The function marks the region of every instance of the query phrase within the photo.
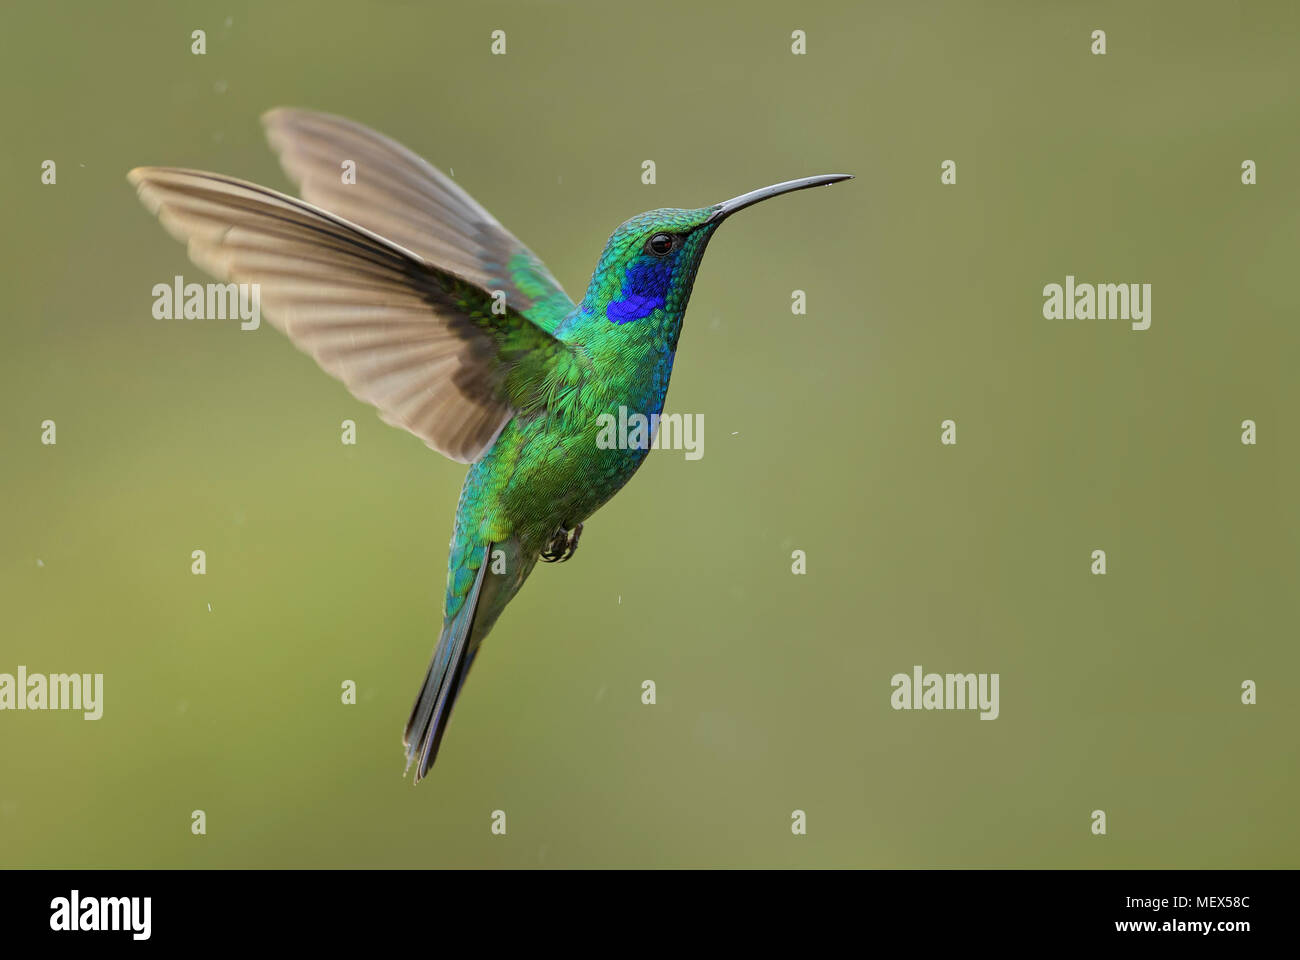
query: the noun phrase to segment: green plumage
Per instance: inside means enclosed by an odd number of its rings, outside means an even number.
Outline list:
[[[706,208],[652,210],[623,223],[607,241],[582,301],[573,303],[541,261],[450,179],[401,145],[343,118],[282,108],[264,116],[269,138],[304,200],[220,175],[164,168],[138,168],[129,175],[147,206],[186,244],[193,260],[225,280],[258,283],[265,316],[359,397],[448,457],[471,463],[458,504],[450,548],[443,630],[403,739],[418,783],[434,760],[453,707],[481,643],[540,559],[568,559],[584,521],[624,486],[646,457],[649,445],[601,445],[602,416],[630,411],[649,417],[662,412],[687,303],[707,244],[726,216],[773,195],[846,179],[837,174],[779,184]],[[358,175],[352,184],[338,176],[342,160],[353,160]]]

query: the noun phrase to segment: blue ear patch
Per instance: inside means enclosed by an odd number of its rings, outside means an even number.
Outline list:
[[[637,261],[626,272],[619,299],[610,301],[606,308],[606,314],[609,321],[616,324],[622,324],[645,318],[656,310],[664,307],[666,295],[671,278],[671,263],[666,261]]]
[[[606,309],[607,318],[613,323],[622,324],[648,317],[656,308],[664,307],[664,300],[663,296],[655,297],[649,297],[636,295],[630,295],[621,300],[611,302]]]

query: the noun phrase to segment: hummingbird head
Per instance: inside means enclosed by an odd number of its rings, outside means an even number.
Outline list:
[[[653,324],[671,350],[675,348],[682,319],[706,245],[720,224],[733,213],[766,199],[792,191],[850,179],[848,175],[837,174],[805,178],[769,186],[708,207],[693,209],[665,208],[641,214],[620,225],[607,242],[582,303],[582,312],[590,322],[615,326],[646,322]]]

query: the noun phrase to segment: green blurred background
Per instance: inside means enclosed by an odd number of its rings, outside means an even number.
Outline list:
[[[12,866],[1188,866],[1297,866],[1297,618],[1296,235],[1300,220],[1300,12],[1294,3],[831,3],[740,4],[402,3],[13,4],[3,10],[5,349],[0,352],[0,672],[103,672],[104,719],[55,712],[0,713],[0,864]],[[766,203],[728,223],[707,254],[682,338],[668,410],[705,414],[705,458],[660,451],[588,526],[575,560],[538,570],[484,647],[429,782],[403,780],[400,734],[437,635],[450,523],[464,470],[379,419],[268,326],[151,318],[153,284],[205,278],[138,202],[123,175],[136,164],[197,166],[288,189],[257,120],[276,104],[340,112],[391,135],[453,174],[580,296],[608,231],[648,207],[704,205],[779,179],[846,170],[856,182]],[[917,664],[939,672],[999,672],[1002,716],[891,710],[889,678]],[[1153,325],[1043,319],[1041,289],[1070,272],[1083,281],[1153,283]],[[1107,550],[1109,574],[1089,575],[1091,550]],[[358,446],[339,444],[342,419],[358,421]],[[958,446],[939,445],[944,418],[958,421]],[[1242,419],[1258,421],[1258,446],[1240,444]],[[940,186],[940,162],[957,161],[958,185]],[[507,31],[507,55],[489,55],[491,30]],[[807,291],[808,315],[791,316],[791,290]],[[791,550],[807,550],[808,575],[791,575]],[[38,442],[43,419],[57,420],[57,446]],[[1259,683],[1259,704],[1239,704],[1244,679]],[[1090,834],[1092,810],[1107,811],[1108,836]],[[1258,186],[1240,184],[1242,160],[1258,163]],[[791,835],[793,809],[807,811],[808,836]],[[791,55],[791,30],[807,31],[807,55]],[[190,834],[193,809],[207,811],[207,836]],[[39,183],[43,160],[57,161],[57,186]],[[1088,52],[1096,28],[1107,30],[1107,56]],[[358,683],[358,705],[340,704],[342,681]],[[196,548],[208,552],[207,576],[189,573]],[[195,28],[207,30],[207,55],[189,53]],[[657,681],[658,704],[640,703],[644,679]],[[657,185],[639,182],[644,159],[657,162]],[[495,809],[507,812],[507,836],[490,834]]]

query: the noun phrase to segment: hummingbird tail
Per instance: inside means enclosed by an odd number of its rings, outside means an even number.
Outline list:
[[[464,681],[477,644],[471,645],[471,635],[492,547],[489,543],[470,591],[456,615],[445,625],[435,650],[421,691],[413,708],[404,733],[408,772],[413,762],[417,764],[413,782],[418,783],[427,773],[435,758],[456,698]]]

